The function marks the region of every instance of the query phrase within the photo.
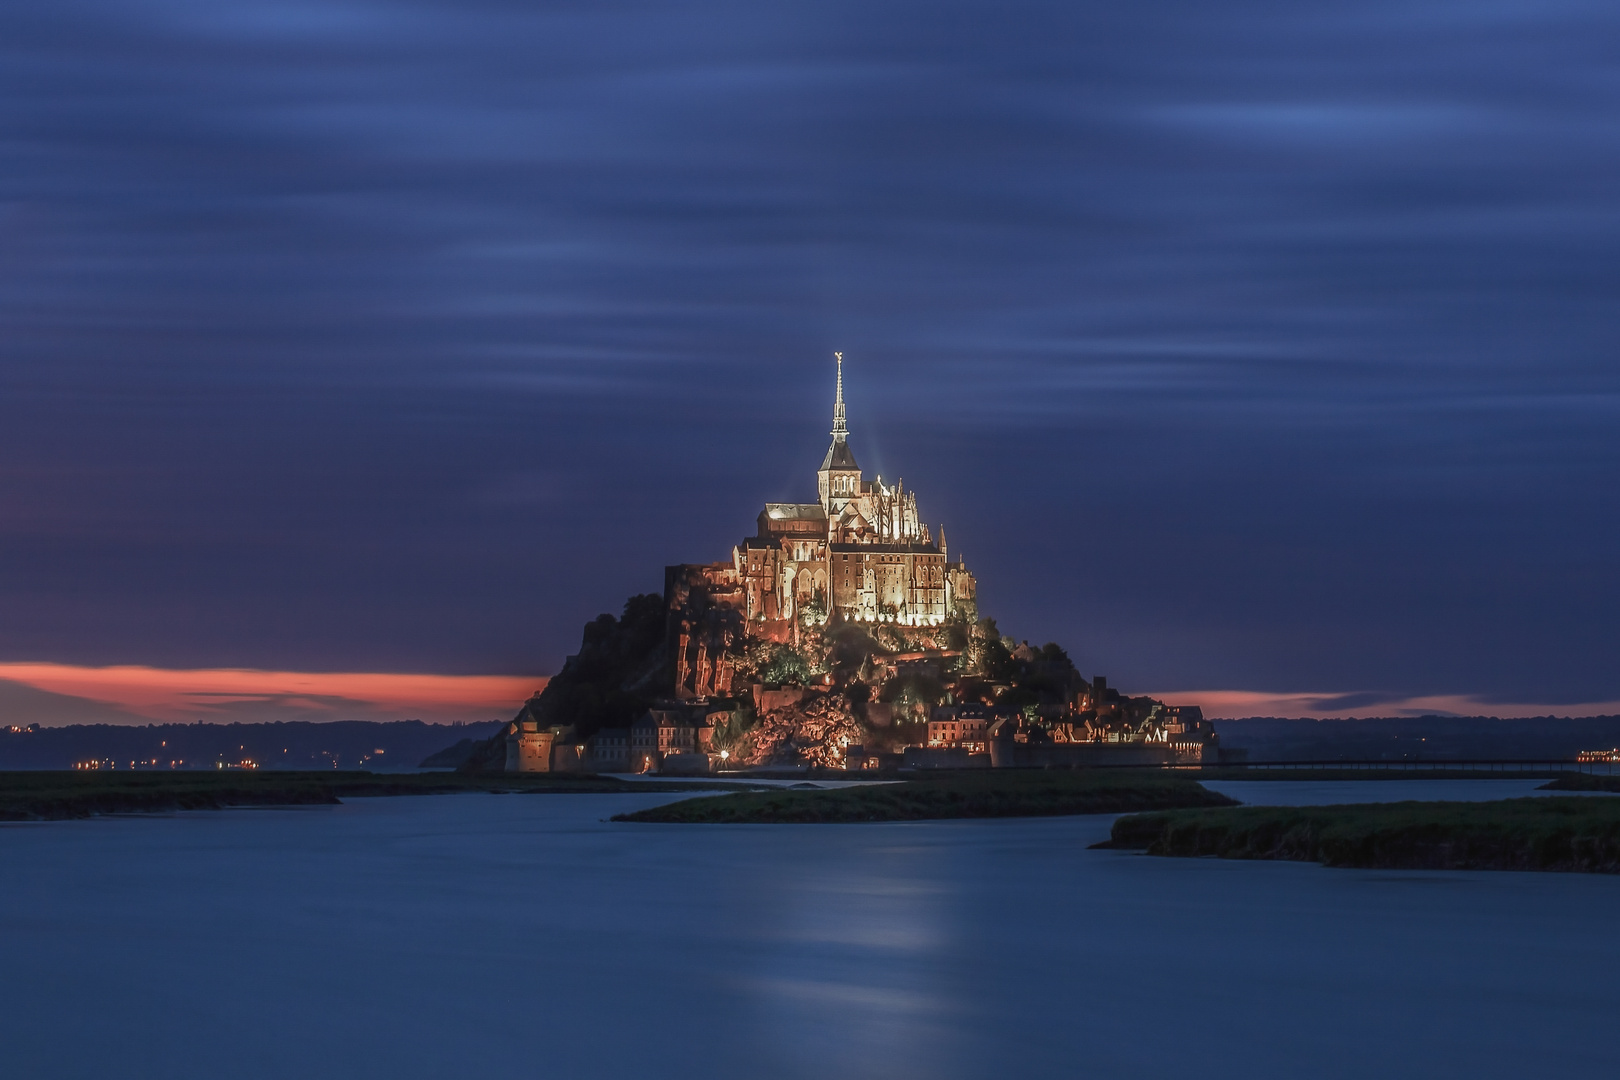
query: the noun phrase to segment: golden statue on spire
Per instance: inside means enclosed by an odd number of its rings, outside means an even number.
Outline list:
[[[837,441],[843,441],[847,435],[846,415],[843,395],[842,372],[842,352],[834,352],[837,365],[837,385],[834,416],[834,426],[831,433]]]

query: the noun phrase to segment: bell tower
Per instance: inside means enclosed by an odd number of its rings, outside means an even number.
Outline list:
[[[847,443],[847,429],[842,377],[842,352],[836,352],[837,378],[831,445],[818,471],[818,491],[823,509],[831,516],[847,502],[858,495],[861,482],[861,471]]]

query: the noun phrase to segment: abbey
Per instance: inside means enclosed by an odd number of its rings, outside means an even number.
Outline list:
[[[954,616],[971,620],[976,616],[976,582],[962,561],[949,558],[943,525],[936,538],[920,518],[916,496],[899,480],[889,486],[880,476],[867,480],[848,442],[841,354],[835,354],[838,366],[831,443],[816,473],[817,502],[766,504],[758,516],[756,533],[735,546],[730,562],[666,567],[666,598],[675,627],[677,693],[687,697],[728,693],[730,672],[721,655],[736,648],[740,639],[796,642],[804,628],[835,622],[886,622],[915,627],[938,626]]]

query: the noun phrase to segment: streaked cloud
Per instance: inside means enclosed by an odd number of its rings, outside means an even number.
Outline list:
[[[1125,686],[1378,686],[1413,699],[1463,690],[1486,701],[1619,699],[1620,439],[1620,148],[1612,2],[1369,0],[1350,9],[1267,0],[1117,6],[1058,1],[527,4],[516,1],[59,0],[0,8],[0,657],[156,667],[555,672],[588,619],[660,584],[664,563],[723,558],[766,500],[807,498],[826,434],[832,348],[849,356],[850,423],[863,464],[906,481],[982,575],[984,605],[1011,633],[1064,642],[1084,667]],[[304,708],[364,699],[308,689]]]

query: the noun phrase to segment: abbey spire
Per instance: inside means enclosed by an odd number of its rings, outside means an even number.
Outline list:
[[[831,514],[862,491],[861,471],[847,442],[847,428],[842,376],[842,352],[836,352],[837,378],[831,444],[818,471],[818,492],[823,510]]]
[[[834,422],[831,434],[837,442],[846,441],[847,435],[846,414],[843,393],[842,368],[842,352],[835,352],[835,358],[837,365],[837,383],[834,412]]]

